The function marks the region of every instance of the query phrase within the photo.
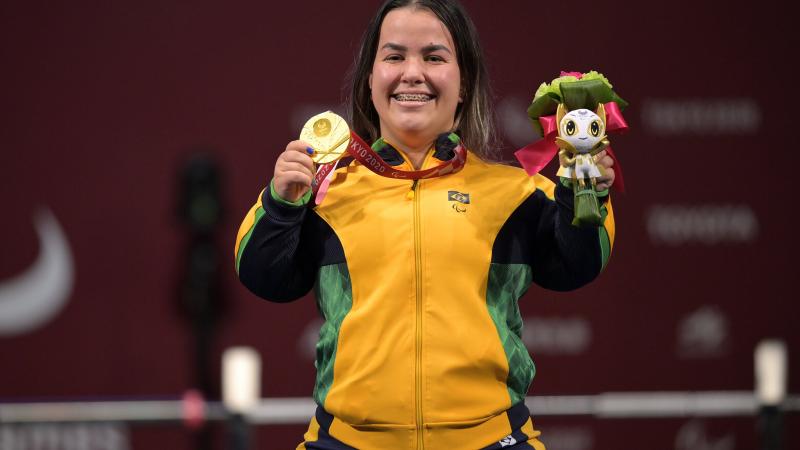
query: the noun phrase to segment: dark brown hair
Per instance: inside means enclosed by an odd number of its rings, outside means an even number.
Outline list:
[[[362,38],[360,49],[351,71],[351,91],[348,101],[350,118],[355,132],[371,141],[375,140],[379,137],[380,129],[378,114],[372,102],[368,82],[376,56],[382,23],[386,15],[392,10],[409,6],[429,10],[445,25],[453,38],[461,77],[461,88],[463,92],[463,102],[456,108],[454,130],[460,137],[465,146],[484,159],[494,159],[494,124],[490,101],[490,93],[489,82],[482,51],[474,25],[462,6],[456,0],[388,0],[379,9],[367,28]]]

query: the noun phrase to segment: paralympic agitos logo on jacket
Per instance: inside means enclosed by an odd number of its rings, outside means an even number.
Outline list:
[[[448,199],[451,203],[451,207],[456,211],[462,213],[466,211],[466,207],[470,202],[470,193],[463,193],[456,191],[448,191]]]

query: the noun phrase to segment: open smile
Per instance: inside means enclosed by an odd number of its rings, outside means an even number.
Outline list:
[[[391,95],[391,98],[399,102],[404,102],[425,103],[435,99],[437,97],[433,94],[421,93],[398,93]]]

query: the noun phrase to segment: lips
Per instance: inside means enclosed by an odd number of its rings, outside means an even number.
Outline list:
[[[391,96],[395,100],[403,102],[426,102],[434,99],[435,95],[424,93],[398,93]]]

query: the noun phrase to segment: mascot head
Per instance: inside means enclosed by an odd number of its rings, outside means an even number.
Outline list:
[[[561,143],[566,142],[578,153],[587,153],[597,146],[601,144],[606,137],[605,133],[606,125],[606,116],[604,107],[602,103],[598,104],[596,112],[586,109],[579,109],[568,112],[565,106],[562,102],[558,107],[557,112],[558,132]]]

